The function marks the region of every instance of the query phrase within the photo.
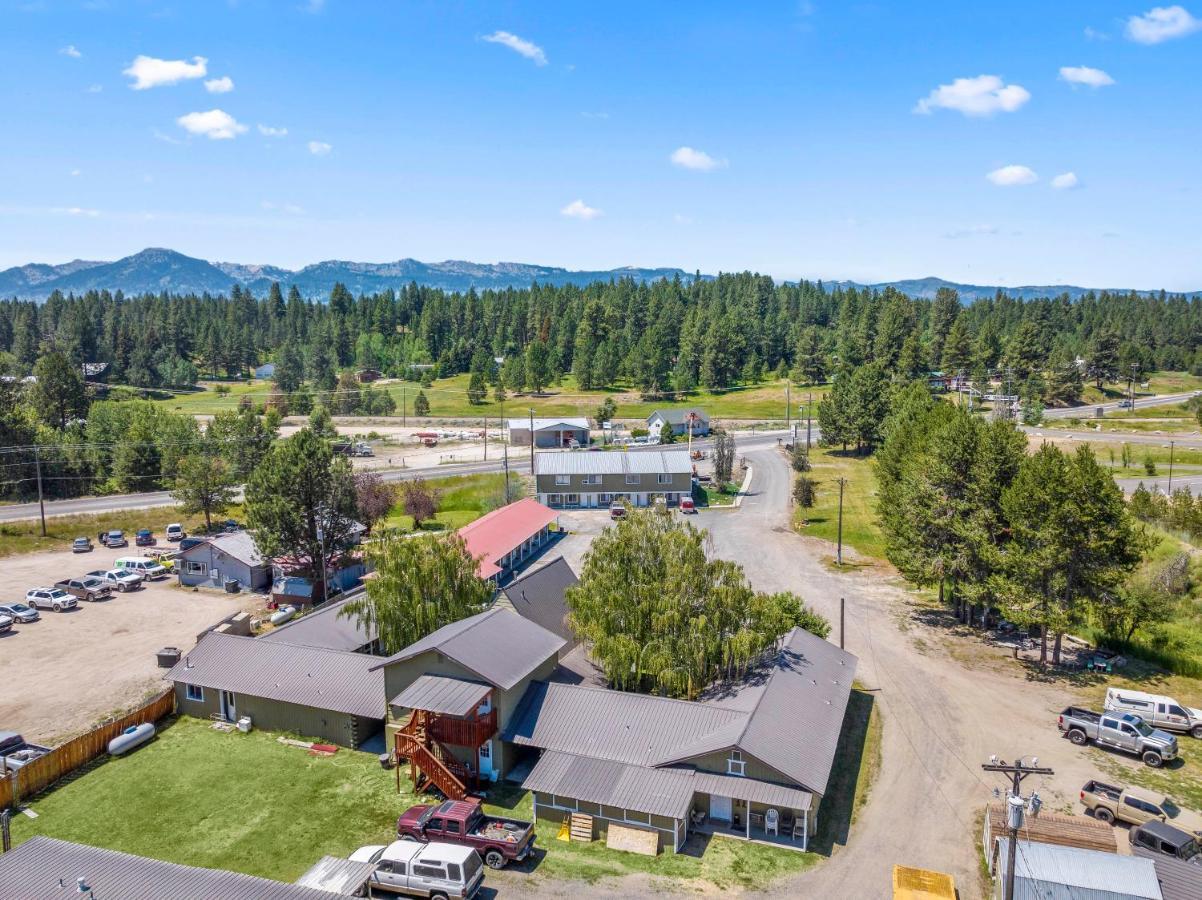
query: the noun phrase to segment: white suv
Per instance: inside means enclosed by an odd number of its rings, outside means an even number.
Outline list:
[[[172,523],[167,525],[165,533],[166,539],[171,542],[177,542],[183,539],[186,535],[181,523]]]
[[[77,599],[67,592],[57,588],[37,588],[27,592],[25,600],[26,604],[36,609],[51,609],[56,612],[60,612],[77,607]]]

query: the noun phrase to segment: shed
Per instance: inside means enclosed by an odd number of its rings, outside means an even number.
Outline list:
[[[254,375],[256,379],[273,379],[275,372],[275,363],[266,363],[255,368]]]
[[[1092,818],[1059,814],[1041,810],[1039,814],[1025,818],[1022,837],[1033,842],[1080,848],[1113,854],[1118,852],[1114,827]],[[1006,812],[1004,803],[992,803],[988,805],[983,832],[983,842],[989,873],[993,873],[997,863],[996,839],[1007,836]]]
[[[176,567],[180,585],[222,588],[226,580],[236,580],[245,588],[255,591],[265,591],[271,583],[271,564],[260,553],[251,534],[247,530],[215,535],[183,551]]]
[[[1014,900],[1164,900],[1152,860],[1069,847],[1018,840],[1016,857]],[[997,849],[999,857],[994,896],[998,900],[1002,897],[1007,874],[1008,859],[1003,838],[997,838]]]
[[[510,444],[518,446],[529,446],[531,439],[531,429],[533,428],[535,446],[540,448],[563,447],[571,446],[573,441],[582,446],[589,444],[590,428],[588,419],[583,417],[553,418],[527,418],[517,417],[506,420]]]

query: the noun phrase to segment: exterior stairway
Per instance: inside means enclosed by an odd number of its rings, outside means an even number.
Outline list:
[[[474,780],[470,772],[450,751],[430,736],[423,723],[419,723],[415,718],[409,722],[404,730],[396,733],[396,756],[398,760],[407,759],[410,764],[411,776],[416,792],[426,792],[435,787],[451,800],[462,800],[468,795],[468,783]]]

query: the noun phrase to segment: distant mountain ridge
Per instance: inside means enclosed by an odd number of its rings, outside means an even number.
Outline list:
[[[294,271],[274,266],[205,261],[165,248],[150,248],[113,262],[76,260],[61,265],[29,264],[0,271],[0,296],[44,301],[53,291],[78,294],[91,290],[121,291],[131,295],[161,292],[226,294],[236,284],[262,297],[276,281],[286,290],[294,284],[305,298],[325,299],[338,281],[355,294],[401,288],[410,283],[453,291],[524,288],[535,282],[554,285],[581,284],[624,278],[646,281],[678,277],[689,282],[696,276],[679,268],[648,268],[630,267],[593,271],[507,262],[488,264],[457,260],[429,263],[407,258],[385,263],[325,260]],[[963,284],[930,277],[869,284],[834,281],[823,282],[829,287],[894,288],[916,298],[933,298],[941,286],[956,290],[964,302],[995,296],[998,291],[1023,299],[1064,294],[1077,298],[1091,289],[1070,285],[1005,287]],[[1202,292],[1192,292],[1186,296],[1202,296]]]

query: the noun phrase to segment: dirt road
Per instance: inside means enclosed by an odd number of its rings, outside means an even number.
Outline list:
[[[40,621],[18,626],[0,637],[0,729],[19,731],[32,741],[51,743],[86,730],[100,718],[135,704],[148,694],[165,688],[154,654],[162,646],[192,647],[199,632],[228,614],[257,604],[254,595],[232,595],[189,591],[178,588],[174,576],[127,593],[115,593],[110,601],[81,602],[76,609],[59,613],[43,609]],[[99,547],[89,554],[72,554],[70,550],[35,553],[4,560],[5,600],[21,600],[28,589],[112,565],[116,557],[138,555],[138,548],[110,550]]]

